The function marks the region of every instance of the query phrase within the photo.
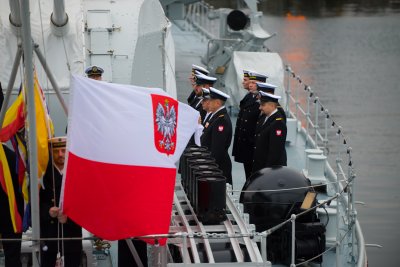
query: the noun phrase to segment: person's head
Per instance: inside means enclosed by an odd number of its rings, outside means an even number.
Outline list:
[[[202,101],[201,103],[203,110],[208,111],[206,112],[210,112],[209,108],[210,98],[210,90],[206,88],[202,88],[203,93],[202,94],[201,99],[202,97]]]
[[[210,92],[209,109],[210,112],[216,112],[220,107],[224,106],[225,103],[228,98],[230,98],[230,96],[223,92],[219,90],[212,87],[209,88]]]
[[[249,91],[255,92],[257,89],[257,82],[265,82],[268,77],[266,75],[259,73],[252,71],[254,72],[249,72],[249,80],[248,87]]]
[[[105,71],[101,68],[97,66],[88,66],[90,67],[86,68],[85,72],[87,75],[87,77],[93,79],[98,80],[102,80],[102,75],[104,72]]]
[[[280,96],[277,96],[269,93],[265,93],[261,91],[260,94],[260,106],[259,108],[262,112],[263,113],[268,116],[276,109],[277,109],[278,103],[279,98],[280,100]]]
[[[51,150],[51,154],[53,162],[58,168],[58,169],[62,170],[64,166],[65,161],[66,147],[66,137],[55,137],[50,139],[49,140],[49,146]]]
[[[195,86],[195,76],[197,73],[201,73],[205,75],[208,75],[209,73],[209,71],[202,67],[194,64],[192,64],[192,69],[191,74],[189,78],[190,82],[191,82],[192,86]]]
[[[257,98],[258,100],[260,97],[260,92],[268,93],[273,95],[275,94],[275,90],[277,87],[276,85],[264,82],[256,82],[257,90],[258,91]]]
[[[197,72],[195,75],[195,83],[194,90],[197,96],[201,96],[203,92],[202,89],[203,88],[209,88],[216,82],[217,78],[205,75]]]
[[[248,90],[249,88],[249,71],[247,70],[243,70],[243,77],[242,84],[244,89]]]

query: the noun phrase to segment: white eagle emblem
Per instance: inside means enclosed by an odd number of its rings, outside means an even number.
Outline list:
[[[159,140],[159,146],[164,148],[165,150],[169,151],[174,148],[175,144],[172,140],[173,135],[175,134],[175,130],[177,122],[177,117],[176,112],[174,106],[169,109],[169,103],[166,99],[165,104],[166,110],[161,103],[158,103],[156,111],[156,115],[157,131],[163,136],[162,140]]]

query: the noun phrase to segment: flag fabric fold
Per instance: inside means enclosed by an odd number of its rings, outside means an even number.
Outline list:
[[[108,240],[114,240],[147,235],[168,233],[171,213],[176,171],[176,163],[198,125],[199,113],[185,104],[178,102],[161,89],[140,87],[107,83],[72,75],[68,124],[67,151],[68,149],[61,199],[63,211],[67,216],[95,235]]]

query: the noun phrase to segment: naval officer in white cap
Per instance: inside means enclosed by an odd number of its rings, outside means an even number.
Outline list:
[[[98,80],[102,80],[102,75],[104,72],[104,70],[100,67],[93,65],[94,66],[90,66],[85,69],[85,73],[87,74],[87,77],[93,79]]]
[[[228,149],[231,143],[232,135],[232,126],[230,118],[225,107],[225,102],[230,96],[220,90],[210,87],[209,90],[210,92],[209,109],[212,113],[204,129],[201,139],[201,145],[206,146],[211,153],[211,156],[215,158],[216,162],[226,178],[227,183],[232,184],[232,164],[228,153]]]

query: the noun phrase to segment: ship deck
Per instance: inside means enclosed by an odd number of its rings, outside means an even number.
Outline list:
[[[185,31],[184,28],[185,23],[183,21],[177,23],[179,27],[174,23],[172,27],[172,32],[175,44],[176,66],[176,73],[177,95],[179,101],[186,103],[189,95],[192,89],[188,79],[190,75],[192,64],[205,65],[201,63],[201,57],[206,54],[207,40],[201,36],[197,31]],[[286,143],[287,160],[288,166],[300,171],[301,171],[305,168],[306,160],[305,148],[309,148],[305,141],[305,136],[297,132],[294,142]],[[233,189],[235,194],[239,194],[245,182],[245,172],[244,174],[243,164],[235,162],[232,158]],[[328,252],[324,255],[324,259],[322,265],[311,263],[307,266],[336,266],[336,254],[334,249]],[[231,110],[230,114],[234,130],[238,111],[238,107],[227,107]],[[325,193],[318,194],[318,199],[327,199],[328,197]],[[229,153],[231,156],[232,144],[229,149]],[[276,267],[281,265],[272,265]]]

